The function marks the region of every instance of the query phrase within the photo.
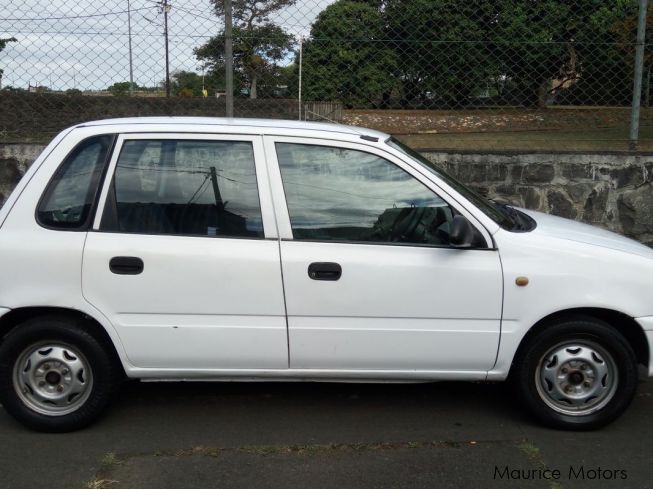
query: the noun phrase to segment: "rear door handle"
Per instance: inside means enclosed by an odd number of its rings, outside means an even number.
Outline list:
[[[144,265],[143,260],[137,257],[130,257],[120,256],[111,258],[109,265],[110,271],[115,274],[124,275],[136,275],[142,273],[144,269]]]
[[[342,274],[342,268],[338,263],[328,262],[316,262],[310,264],[308,268],[308,274],[310,278],[314,280],[333,281],[338,281]]]

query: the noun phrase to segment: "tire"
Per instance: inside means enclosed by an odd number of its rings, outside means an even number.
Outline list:
[[[547,326],[528,340],[518,353],[511,374],[521,397],[529,411],[542,423],[553,428],[571,430],[590,430],[605,426],[620,416],[632,401],[636,391],[638,380],[638,369],[636,356],[628,342],[619,332],[603,321],[586,316],[575,316],[559,320]]]
[[[69,432],[85,427],[97,419],[105,409],[119,386],[122,375],[107,345],[84,328],[84,322],[63,315],[34,318],[16,326],[6,335],[0,347],[0,402],[11,415],[26,426],[36,431],[51,432]]]

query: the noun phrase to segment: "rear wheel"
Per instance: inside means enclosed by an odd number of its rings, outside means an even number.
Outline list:
[[[79,429],[96,420],[109,402],[119,383],[120,376],[112,356],[104,344],[71,318],[50,316],[32,319],[15,327],[4,339],[0,347],[0,400],[7,411],[26,426],[39,431],[62,432]]]
[[[635,354],[625,338],[616,330],[600,320],[579,316],[560,320],[540,331],[528,341],[520,351],[513,367],[513,373],[519,390],[528,408],[543,424],[562,429],[593,429],[606,425],[621,415],[630,403],[636,391],[638,373]]]

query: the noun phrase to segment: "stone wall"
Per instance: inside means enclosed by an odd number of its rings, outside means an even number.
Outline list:
[[[29,144],[0,144],[0,207],[4,202],[27,169],[38,156],[43,149],[45,145]]]
[[[519,206],[578,220],[626,235],[653,246],[653,155],[605,154],[487,154],[449,153],[425,151],[424,155],[447,172],[490,198],[510,202]]]
[[[624,234],[653,246],[653,155],[605,154],[496,154],[450,153],[423,150],[424,155],[446,171],[490,198],[511,202],[516,205],[582,221]],[[43,145],[29,144],[0,144],[0,206],[27,168],[43,149]]]

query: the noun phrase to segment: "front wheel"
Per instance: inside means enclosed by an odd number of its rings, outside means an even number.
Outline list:
[[[79,429],[89,424],[99,416],[109,402],[119,383],[120,377],[112,357],[104,344],[86,330],[83,325],[69,318],[52,316],[32,319],[15,327],[4,339],[0,347],[0,400],[7,411],[26,426],[39,431],[62,432]]]
[[[634,397],[638,378],[636,357],[631,347],[621,334],[604,322],[592,318],[576,317],[561,320],[543,329],[530,339],[520,351],[513,367],[513,373],[519,390],[529,410],[544,424],[561,429],[595,429],[610,423],[623,413]]]

